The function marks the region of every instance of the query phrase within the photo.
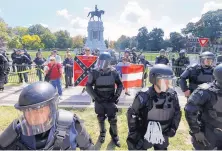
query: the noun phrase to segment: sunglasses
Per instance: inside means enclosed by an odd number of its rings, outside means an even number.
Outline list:
[[[50,59],[50,61],[56,61],[54,59]]]

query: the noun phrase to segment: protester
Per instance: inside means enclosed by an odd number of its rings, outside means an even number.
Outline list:
[[[56,62],[61,64],[62,62],[62,60],[60,56],[58,55],[57,50],[54,50],[50,53],[52,54],[48,57],[47,62],[50,62],[50,57],[53,56],[56,58]]]
[[[120,68],[122,66],[130,66],[131,63],[127,61],[129,61],[130,60],[125,57],[122,57],[122,62],[120,62],[117,64],[117,70],[119,70],[118,68]],[[125,90],[125,95],[131,96],[130,95],[130,94],[128,90],[128,88],[124,88]],[[121,71],[120,71],[120,75],[121,75]]]
[[[36,64],[37,74],[38,78],[39,76],[39,81],[40,81],[44,80],[42,78],[42,72],[44,68],[44,64],[46,61],[46,59],[42,57],[42,54],[40,53],[35,54],[38,56],[32,61]]]
[[[63,63],[63,65],[65,68],[65,76],[66,88],[68,88],[68,86],[73,86],[72,82],[73,76],[73,64],[74,62],[72,57],[70,53],[68,53],[66,58]]]
[[[60,96],[60,99],[63,99],[61,98],[62,94],[62,84],[61,80],[62,74],[62,68],[61,64],[57,62],[55,57],[50,57],[50,61],[46,67],[45,70],[45,72],[46,76],[49,72],[51,74],[49,75],[50,83],[56,88],[57,88],[59,96]]]

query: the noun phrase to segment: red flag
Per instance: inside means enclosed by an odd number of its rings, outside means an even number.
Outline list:
[[[121,66],[121,70],[120,70],[122,77],[122,81],[125,88],[140,87],[142,86],[143,69],[144,67],[143,65],[131,64],[133,65],[125,66]]]
[[[74,59],[74,85],[77,86],[85,86],[87,82],[88,78],[88,74],[89,72],[94,66],[96,62],[97,58],[97,56],[76,56]]]

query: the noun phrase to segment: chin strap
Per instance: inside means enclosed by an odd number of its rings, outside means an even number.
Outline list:
[[[162,129],[160,123],[158,122],[150,121],[148,124],[147,130],[145,135],[144,138],[149,142],[153,144],[163,144],[164,141],[165,143],[165,140],[162,133]]]

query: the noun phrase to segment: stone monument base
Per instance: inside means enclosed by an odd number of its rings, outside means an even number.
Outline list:
[[[103,32],[104,31],[103,22],[99,21],[89,21],[88,24],[88,35],[87,40],[85,44],[85,47],[89,47],[92,50],[94,50],[98,48],[98,49],[102,50],[102,51],[107,49],[104,41]]]

